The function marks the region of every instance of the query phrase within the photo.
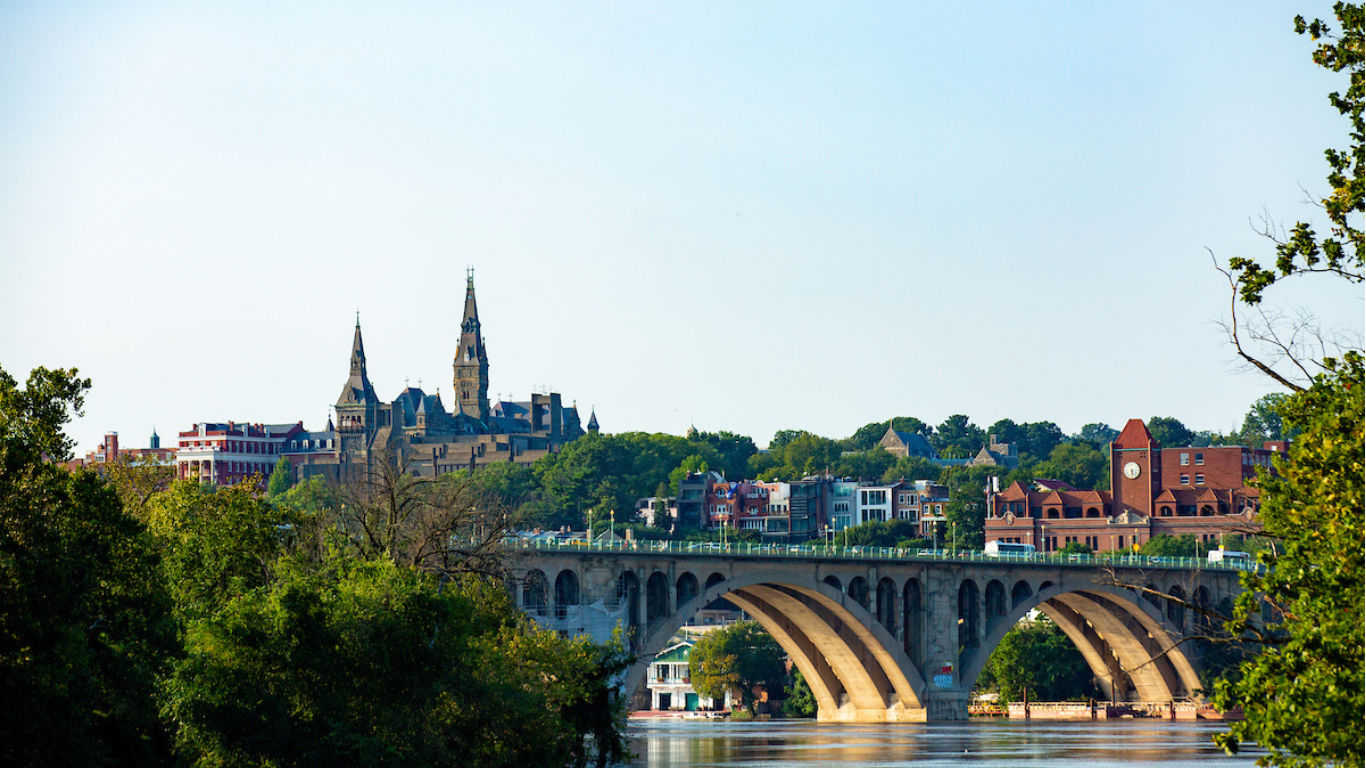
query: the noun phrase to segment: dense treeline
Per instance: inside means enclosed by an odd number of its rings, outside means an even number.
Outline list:
[[[79,411],[89,384],[71,371],[36,369],[23,387],[0,369],[0,692],[11,713],[0,721],[0,765],[395,766],[549,766],[603,764],[623,754],[622,707],[609,682],[630,661],[619,645],[564,639],[535,625],[511,605],[496,544],[517,519],[481,486],[466,479],[420,480],[383,461],[377,470],[339,485],[308,484],[267,498],[245,485],[221,490],[169,478],[169,467],[118,465],[107,467],[107,479],[89,471],[70,473],[54,462],[69,457],[71,442],[60,430]]]
[[[695,432],[686,437],[630,432],[610,435],[591,433],[529,467],[501,464],[484,469],[467,479],[516,509],[521,520],[547,528],[566,526],[582,530],[592,515],[595,529],[605,527],[610,516],[620,528],[631,524],[644,537],[664,536],[666,532],[643,530],[633,516],[638,499],[676,495],[679,480],[691,472],[714,470],[732,481],[743,479],[793,481],[813,474],[882,482],[930,480],[949,487],[948,525],[938,534],[941,541],[957,547],[981,547],[986,510],[984,491],[992,476],[1004,487],[1015,480],[1056,479],[1078,488],[1108,489],[1108,445],[1119,430],[1096,422],[1069,436],[1051,421],[1018,423],[1005,418],[983,429],[959,413],[934,426],[911,416],[863,425],[848,438],[837,440],[800,430],[779,430],[764,451],[749,437],[728,432]],[[1153,417],[1146,422],[1154,435],[1166,446],[1232,444],[1260,446],[1263,441],[1290,436],[1275,410],[1284,397],[1270,394],[1253,404],[1240,431],[1229,434],[1193,431],[1173,417]],[[923,458],[894,456],[878,444],[890,425],[899,431],[922,434],[942,457],[971,458],[993,438],[1017,446],[1020,466],[1012,471],[999,467],[940,466]]]

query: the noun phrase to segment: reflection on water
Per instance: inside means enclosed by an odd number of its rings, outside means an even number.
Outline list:
[[[1217,723],[1130,720],[1091,722],[1064,722],[981,720],[959,723],[876,725],[818,724],[812,721],[632,720],[628,730],[636,758],[632,768],[667,768],[713,766],[759,766],[767,768],[821,764],[829,768],[924,768],[969,764],[977,767],[1040,765],[1062,768],[1175,768],[1196,763],[1236,768],[1253,767],[1257,754],[1224,755],[1210,739],[1224,727]]]

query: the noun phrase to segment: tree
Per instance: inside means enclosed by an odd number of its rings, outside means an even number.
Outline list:
[[[1052,422],[1040,422],[1017,424],[1011,419],[1002,419],[991,426],[987,432],[999,442],[1016,444],[1020,453],[1039,459],[1046,458],[1065,437],[1060,428]]]
[[[1179,536],[1169,535],[1160,535],[1152,537],[1141,546],[1139,552],[1144,555],[1155,557],[1192,558],[1198,556],[1197,541],[1193,534],[1184,534]]]
[[[1109,488],[1109,457],[1087,443],[1063,443],[1056,447],[1046,461],[1033,465],[1028,471],[1033,477],[1060,480],[1078,489],[1095,489],[1104,490]]]
[[[937,482],[942,474],[942,468],[930,460],[921,457],[909,456],[899,458],[882,474],[882,479],[885,483],[899,480],[913,481],[918,480],[927,480]]]
[[[785,689],[785,696],[783,704],[783,715],[790,718],[810,718],[816,715],[818,707],[815,697],[804,677],[800,671],[794,667],[792,671],[792,681]]]
[[[749,461],[749,477],[766,480],[773,478],[790,481],[812,474],[822,474],[833,469],[840,459],[841,451],[835,441],[807,432],[801,432],[778,448],[771,448],[767,452],[755,454]]]
[[[1083,426],[1079,432],[1069,438],[1074,442],[1086,442],[1098,449],[1105,449],[1119,434],[1119,430],[1115,429],[1104,423],[1091,423]]]
[[[896,464],[897,458],[880,445],[867,450],[847,453],[841,456],[834,468],[834,475],[842,477],[849,477],[861,480],[878,480]]]
[[[990,674],[984,674],[982,683],[995,686],[1004,701],[1018,701],[1022,699],[1027,688],[1031,699],[1045,701],[1077,700],[1094,696],[1094,686],[1090,670],[1084,658],[1071,641],[1050,619],[1042,617],[1036,621],[1021,622],[1009,631],[993,652],[987,664]]]
[[[49,461],[68,458],[71,444],[62,427],[79,412],[90,381],[77,378],[76,371],[37,368],[23,387],[0,369],[0,695],[11,715],[0,719],[0,765],[162,765],[170,763],[169,736],[156,710],[157,682],[176,654],[176,633],[156,550],[141,523],[123,510],[118,495],[93,471],[70,472]]]
[[[769,444],[768,449],[772,450],[783,447],[805,432],[802,430],[778,430],[772,439]]]
[[[1003,468],[992,466],[951,467],[943,473],[941,481],[949,489],[950,499],[945,509],[945,516],[948,522],[947,531],[953,539],[952,544],[958,548],[979,550],[983,548],[985,541],[986,497],[985,492],[991,477],[1003,474]]]
[[[943,456],[951,454],[961,457],[972,457],[985,445],[985,432],[971,422],[967,415],[957,414],[949,417],[937,427],[929,439],[933,447]]]
[[[611,696],[608,679],[626,668],[621,649],[560,638],[513,611],[503,586],[465,574],[443,584],[383,557],[370,559],[328,558],[321,569],[294,557],[281,560],[271,582],[234,598],[189,626],[187,654],[167,685],[166,711],[179,723],[178,742],[182,754],[197,764],[259,765],[530,766],[585,765],[590,756],[584,735],[595,734],[600,766],[621,754],[620,704]]]
[[[1362,500],[1363,454],[1363,382],[1361,339],[1347,345],[1308,329],[1312,345],[1302,342],[1305,323],[1279,327],[1261,305],[1268,289],[1294,276],[1328,275],[1358,286],[1363,280],[1363,232],[1358,221],[1363,205],[1363,9],[1360,3],[1335,3],[1338,30],[1329,22],[1295,17],[1295,30],[1315,40],[1314,62],[1334,73],[1347,73],[1347,89],[1329,93],[1330,104],[1349,119],[1347,150],[1327,149],[1329,193],[1318,201],[1329,221],[1329,235],[1321,238],[1309,223],[1299,222],[1286,233],[1268,225],[1263,232],[1275,245],[1276,261],[1268,268],[1247,257],[1232,258],[1226,271],[1231,290],[1229,318],[1225,327],[1237,355],[1293,393],[1277,410],[1288,426],[1302,431],[1286,456],[1276,458],[1277,475],[1259,475],[1262,503],[1260,517],[1266,535],[1281,539],[1280,555],[1259,554],[1267,571],[1243,575],[1245,590],[1227,627],[1234,634],[1262,642],[1266,650],[1240,667],[1241,677],[1216,684],[1217,706],[1243,705],[1246,718],[1216,740],[1232,752],[1242,740],[1253,740],[1270,751],[1259,763],[1283,766],[1363,765],[1363,643],[1363,531],[1366,521]],[[1280,623],[1268,629],[1255,620],[1265,612]],[[1254,325],[1240,321],[1239,304],[1254,315]]]
[[[757,453],[757,449],[751,437],[736,434],[726,431],[715,433],[697,432],[689,438],[690,441],[704,444],[711,447],[720,458],[720,466],[726,477],[738,479],[744,476],[750,457]]]
[[[1148,420],[1147,425],[1149,431],[1156,440],[1164,447],[1190,446],[1196,434],[1174,417],[1153,417]]]
[[[1238,435],[1240,443],[1249,447],[1260,448],[1263,442],[1293,439],[1294,434],[1286,429],[1279,409],[1284,406],[1289,397],[1286,393],[1271,393],[1261,397],[1253,403],[1245,417],[1240,431]]]
[[[282,455],[276,463],[271,473],[267,488],[267,494],[270,498],[274,498],[282,494],[292,486],[292,467],[287,458]]]
[[[1360,554],[1366,546],[1362,489],[1364,466],[1363,391],[1366,387],[1361,358],[1354,355],[1341,362],[1327,361],[1328,373],[1320,375],[1310,388],[1291,397],[1282,409],[1289,424],[1303,431],[1287,457],[1276,459],[1277,475],[1260,475],[1263,503],[1259,516],[1266,534],[1280,539],[1283,549],[1278,557],[1258,556],[1268,567],[1265,572],[1247,574],[1229,630],[1240,633],[1267,610],[1278,624],[1273,632],[1260,635],[1267,647],[1260,655],[1240,666],[1241,678],[1216,685],[1216,703],[1219,707],[1242,706],[1247,718],[1218,739],[1223,747],[1236,752],[1240,740],[1254,741],[1271,751],[1265,762],[1283,766],[1362,765],[1363,723],[1361,716],[1366,699],[1363,693],[1363,587],[1366,571]]]
[[[715,699],[722,699],[728,691],[753,714],[758,701],[755,688],[762,687],[769,691],[778,691],[787,677],[784,663],[785,653],[775,639],[755,621],[743,621],[706,633],[691,649],[689,655],[689,672],[694,689],[701,695]]]
[[[841,441],[841,445],[845,450],[856,451],[867,450],[878,444],[887,431],[889,426],[896,431],[914,434],[918,433],[927,436],[933,433],[933,427],[914,417],[896,417],[888,421],[873,422],[860,427],[853,435]]]

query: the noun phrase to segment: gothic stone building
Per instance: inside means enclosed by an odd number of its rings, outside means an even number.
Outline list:
[[[448,412],[439,394],[427,394],[419,388],[407,387],[393,401],[382,401],[369,380],[359,319],[355,328],[348,377],[334,407],[336,416],[326,432],[335,432],[337,450],[331,457],[314,452],[296,463],[300,479],[319,474],[336,477],[347,467],[382,457],[403,463],[411,475],[431,476],[461,469],[472,469],[499,462],[529,464],[584,434],[576,406],[563,404],[560,393],[533,394],[529,400],[488,403],[489,354],[482,337],[471,272],[467,279],[467,291],[454,364],[452,409]],[[591,430],[597,427],[595,414],[588,425]]]

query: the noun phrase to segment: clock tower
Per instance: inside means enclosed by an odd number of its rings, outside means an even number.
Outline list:
[[[1161,445],[1153,437],[1141,419],[1130,419],[1111,445],[1111,485],[1113,502],[1112,513],[1117,515],[1128,510],[1148,516],[1152,515],[1154,498],[1161,492],[1161,464],[1160,457]]]
[[[457,411],[474,418],[484,425],[488,425],[490,412],[487,394],[488,388],[488,359],[481,332],[477,311],[473,281],[473,268],[467,271],[467,290],[460,330],[460,339],[454,363],[454,388]]]

